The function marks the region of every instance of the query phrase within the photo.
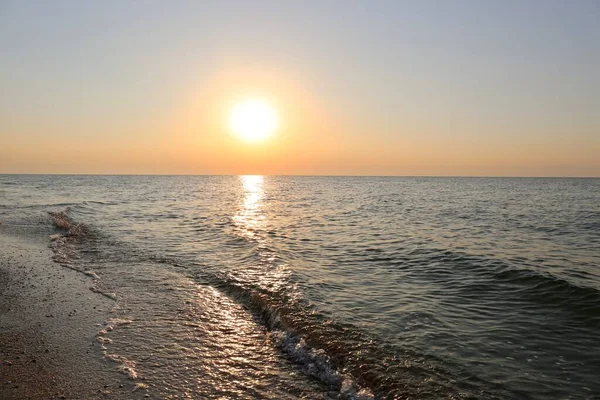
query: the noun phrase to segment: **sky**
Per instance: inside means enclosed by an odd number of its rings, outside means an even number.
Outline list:
[[[445,1],[179,1],[36,1],[0,0],[0,173],[157,174],[403,175],[470,176],[600,176],[600,2],[595,0]],[[266,99],[276,111],[280,124],[275,134],[264,142],[248,143],[233,134],[227,123],[228,113],[240,101],[250,98]]]

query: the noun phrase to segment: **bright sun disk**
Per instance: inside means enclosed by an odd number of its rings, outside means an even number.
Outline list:
[[[272,135],[276,130],[278,126],[278,122],[277,113],[269,102],[259,99],[248,99],[234,106],[231,111],[229,117],[229,125],[233,132],[241,138],[245,140],[254,142],[263,140]]]

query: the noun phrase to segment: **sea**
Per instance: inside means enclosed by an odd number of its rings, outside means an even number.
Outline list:
[[[600,399],[600,179],[395,177],[225,176],[134,176],[0,175],[0,220],[3,225],[40,228],[53,252],[57,268],[73,268],[89,276],[91,290],[114,300],[110,318],[98,330],[100,345],[91,357],[106,357],[132,379],[143,380],[155,397],[169,399]]]

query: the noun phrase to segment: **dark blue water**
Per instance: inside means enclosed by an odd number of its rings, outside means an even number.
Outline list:
[[[60,263],[90,273],[95,289],[115,299],[113,330],[98,335],[106,340],[102,356],[122,361],[164,398],[381,398],[588,399],[600,395],[600,179],[411,178],[343,177],[260,177],[0,176],[0,222],[11,225],[52,224],[49,212],[63,212],[69,223],[82,225],[82,233],[53,243]]]

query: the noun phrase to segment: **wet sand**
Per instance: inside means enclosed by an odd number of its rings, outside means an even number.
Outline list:
[[[81,273],[64,267],[51,261],[52,253],[48,246],[50,241],[48,235],[32,234],[23,234],[22,228],[12,229],[5,224],[0,226],[0,399],[120,399],[153,398],[146,390],[136,390],[136,381],[130,380],[118,370],[118,366],[103,357],[97,335],[102,323],[108,319],[115,304],[112,300],[90,290],[91,278]]]

